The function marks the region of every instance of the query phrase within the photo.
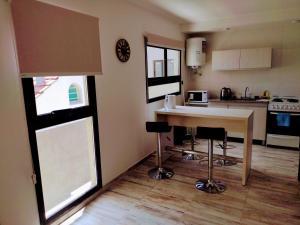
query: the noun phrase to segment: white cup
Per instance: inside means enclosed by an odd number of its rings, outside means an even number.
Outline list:
[[[175,109],[176,107],[176,96],[174,95],[166,95],[165,97],[164,106],[166,110],[171,109]]]

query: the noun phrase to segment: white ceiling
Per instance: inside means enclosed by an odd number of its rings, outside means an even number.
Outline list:
[[[187,33],[192,32],[214,31],[227,28],[225,27],[238,27],[258,24],[291,20],[296,19],[300,19],[300,0],[128,0],[131,2],[142,7],[168,17],[175,20],[182,25],[182,30]]]

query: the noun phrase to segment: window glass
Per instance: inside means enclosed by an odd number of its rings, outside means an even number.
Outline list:
[[[49,113],[55,110],[60,110],[64,109],[84,106],[88,105],[88,98],[86,80],[86,76],[61,76],[63,77],[55,76],[49,77],[34,77],[33,79],[36,104],[37,115]]]
[[[148,69],[147,74],[148,74],[148,78],[160,77],[164,77],[164,49],[160,48],[153,47],[147,46],[147,65]]]
[[[60,210],[67,205],[80,197],[88,191],[97,185],[97,178],[94,140],[93,125],[93,120],[91,116],[86,118],[41,129],[36,131],[37,144],[41,175],[46,218],[48,218]],[[73,177],[73,179],[68,178]]]
[[[180,75],[180,52],[179,50],[175,50],[167,49],[167,70],[168,76],[176,76]]]
[[[149,99],[150,99],[162,96],[169,94],[177,93],[180,92],[180,82],[176,82],[176,83],[165,84],[153,86],[148,87],[148,95]]]

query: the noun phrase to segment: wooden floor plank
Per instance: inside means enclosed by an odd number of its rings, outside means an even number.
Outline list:
[[[155,156],[150,158],[127,173],[120,179],[115,182],[109,190],[100,196],[87,206],[82,216],[72,224],[77,225],[178,225],[196,225],[225,224],[261,225],[300,224],[300,186],[297,178],[299,152],[290,150],[268,148],[254,144],[253,149],[252,172],[247,186],[241,186],[241,163],[228,167],[214,167],[214,178],[225,182],[227,186],[226,191],[221,194],[208,194],[197,190],[194,186],[196,180],[207,176],[207,162],[191,161],[182,160],[181,154],[173,154],[163,164],[174,169],[175,175],[169,180],[156,181],[148,177],[147,171],[155,165]],[[243,145],[238,143],[229,143],[236,147],[228,151],[228,155],[241,158]],[[207,143],[203,142],[201,146],[197,146],[198,150],[207,151]],[[215,154],[221,154],[221,150],[216,150]]]

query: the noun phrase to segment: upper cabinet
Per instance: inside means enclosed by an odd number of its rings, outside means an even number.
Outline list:
[[[272,49],[270,48],[258,48],[254,49],[241,49],[240,65],[240,69],[247,69],[266,68],[271,68],[271,61]]]
[[[237,50],[232,50],[214,51],[212,53],[212,66],[213,70],[238,70],[239,68],[240,53],[240,49],[235,49]]]
[[[271,62],[272,48],[256,48],[254,49],[238,49],[232,50],[212,51],[212,70],[239,70],[252,69],[267,68],[271,68]]]

